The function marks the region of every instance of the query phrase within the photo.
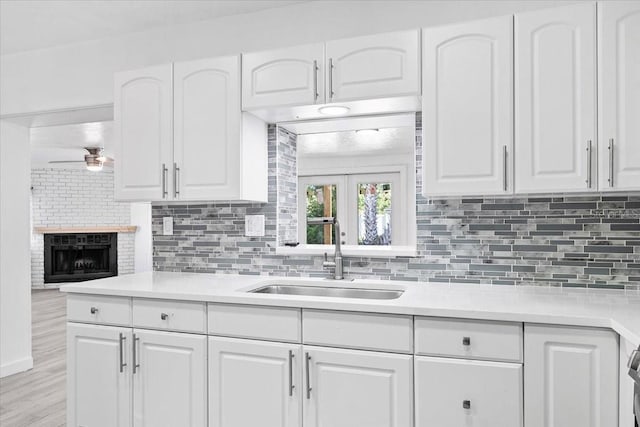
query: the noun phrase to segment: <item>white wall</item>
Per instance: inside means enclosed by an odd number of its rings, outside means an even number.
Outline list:
[[[152,219],[151,203],[131,203],[131,225],[138,226],[135,236],[135,252],[134,273],[152,271],[153,267],[152,242]]]
[[[567,1],[404,1],[316,1],[247,14],[135,33],[119,37],[3,56],[0,62],[0,115],[27,113],[108,104],[112,103],[112,82],[114,72],[168,62],[244,52],[359,35],[430,26],[507,14],[575,2]]]
[[[31,351],[31,311],[30,288],[30,255],[29,251],[30,231],[29,198],[30,174],[29,129],[1,120],[0,125],[0,377],[29,369],[33,366]]]

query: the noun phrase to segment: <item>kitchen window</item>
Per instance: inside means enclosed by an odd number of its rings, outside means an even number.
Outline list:
[[[315,176],[301,176],[299,180],[298,211],[299,241],[307,245],[335,245],[333,225],[307,225],[307,218],[337,217],[341,226],[342,244],[351,245],[360,247],[379,246],[406,245],[408,240],[406,223],[407,213],[406,203],[402,203],[402,195],[407,189],[402,183],[401,171],[396,172],[369,174],[350,174]]]

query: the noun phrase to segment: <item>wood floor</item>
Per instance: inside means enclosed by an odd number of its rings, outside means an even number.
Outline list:
[[[34,368],[29,371],[0,379],[0,427],[51,427],[64,426],[66,422],[66,311],[65,295],[56,290],[32,290],[32,337]]]

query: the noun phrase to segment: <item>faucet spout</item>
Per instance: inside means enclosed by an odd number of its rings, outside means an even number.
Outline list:
[[[343,256],[341,250],[341,234],[339,221],[334,217],[324,217],[320,218],[307,218],[307,225],[325,225],[330,224],[334,226],[334,245],[335,249],[333,262],[326,261],[326,252],[325,255],[325,261],[323,264],[324,267],[334,267],[334,272],[333,279],[338,280],[344,279],[344,269]]]

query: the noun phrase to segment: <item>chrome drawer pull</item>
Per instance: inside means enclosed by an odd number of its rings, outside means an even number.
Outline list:
[[[306,392],[307,396],[307,400],[311,398],[311,394],[312,388],[310,384],[310,365],[311,357],[307,351],[305,359],[306,371],[306,378],[307,388]]]
[[[289,350],[289,396],[293,396],[293,391],[295,387],[293,383],[293,362],[294,354],[292,350]]]
[[[123,344],[126,339],[126,337],[121,333],[119,333],[119,349],[120,369],[119,369],[122,374],[124,367],[128,366],[127,365],[124,361],[124,356],[123,354],[124,346]]]

